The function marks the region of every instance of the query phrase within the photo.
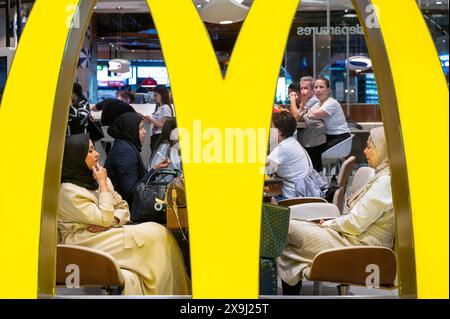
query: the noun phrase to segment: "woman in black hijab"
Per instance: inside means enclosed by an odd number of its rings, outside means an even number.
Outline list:
[[[99,185],[93,174],[92,167],[90,168],[91,163],[98,164],[98,153],[89,146],[89,134],[76,134],[66,139],[65,149],[62,170],[61,183],[72,183],[90,190],[94,190],[98,189]],[[88,160],[87,157],[92,152],[93,160]]]
[[[130,213],[127,204],[114,189],[105,169],[98,164],[99,155],[95,150],[92,142],[87,134],[80,134],[67,137],[65,146],[57,220],[62,244],[78,245],[98,249],[111,255],[121,269],[124,280],[124,287],[123,294],[128,295],[154,294],[165,295],[184,295],[189,294],[189,280],[186,274],[181,253],[174,238],[166,228],[156,223],[144,223],[137,225],[126,225],[130,219]]]
[[[138,183],[146,174],[146,170],[141,158],[140,153],[142,145],[145,139],[146,131],[144,127],[144,122],[139,114],[130,112],[120,115],[108,129],[108,134],[115,139],[114,144],[106,160],[105,165],[111,180],[116,190],[128,203],[131,209],[135,188]]]

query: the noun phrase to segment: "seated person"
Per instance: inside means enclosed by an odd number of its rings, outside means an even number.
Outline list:
[[[112,255],[119,267],[128,270],[124,273],[125,283],[123,294],[130,295],[150,294],[155,295],[184,295],[189,294],[189,280],[186,274],[182,256],[174,238],[167,229],[157,223],[144,223],[137,225],[126,225],[130,215],[127,204],[115,190],[107,176],[106,170],[98,164],[99,156],[89,138],[88,134],[79,134],[67,137],[65,145],[57,221],[63,244],[78,245],[98,249]]]
[[[111,179],[112,183],[117,191],[128,204],[131,210],[134,193],[137,185],[147,172],[143,163],[140,153],[142,145],[145,139],[146,131],[144,127],[144,123],[142,117],[136,113],[129,112],[121,115],[108,129],[108,134],[115,139],[113,146],[105,162],[105,166]],[[166,160],[158,166],[160,168],[169,166]]]
[[[176,119],[173,117],[166,119],[162,129],[161,135],[155,147],[156,151],[152,155],[150,162],[150,168],[155,169],[158,165],[165,160],[169,159],[169,163],[168,168],[176,169],[181,171],[182,169],[181,163],[180,148],[178,140],[178,133]]]
[[[269,155],[266,165],[266,173],[269,175],[276,173],[278,177],[283,178],[282,196],[277,198],[277,200],[286,199],[297,197],[319,197],[323,196],[324,183],[313,167],[308,154],[293,135],[296,130],[296,121],[292,115],[287,111],[283,111],[278,113],[274,113],[272,119],[272,127],[277,130],[271,130],[271,140],[275,139],[278,144],[273,149]]]
[[[305,270],[309,269],[315,256],[323,250],[348,246],[354,246],[371,245],[392,248],[394,236],[394,214],[390,179],[389,164],[383,127],[379,127],[372,130],[364,152],[370,167],[375,168],[376,174],[368,184],[349,198],[347,202],[346,213],[338,218],[326,221],[321,220],[319,224],[313,222],[294,220],[290,220],[288,239],[288,244],[284,249],[281,257],[277,258],[278,273],[283,282],[283,292],[289,294],[298,294],[301,286],[301,281],[304,277]]]

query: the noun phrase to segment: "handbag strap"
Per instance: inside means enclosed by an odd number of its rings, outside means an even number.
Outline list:
[[[184,233],[181,225],[180,220],[177,203],[176,202],[177,196],[177,192],[175,187],[172,187],[172,208],[176,217],[177,221],[179,227],[184,240],[186,241],[187,239]]]
[[[146,182],[145,183],[147,187],[150,182],[151,182],[156,175],[169,175],[174,176],[176,177],[180,175],[181,171],[177,169],[174,169],[164,168],[162,169],[154,170],[154,171],[148,178]]]

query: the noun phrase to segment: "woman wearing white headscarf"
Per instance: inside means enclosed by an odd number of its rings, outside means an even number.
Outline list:
[[[311,222],[295,220],[290,220],[288,239],[288,244],[283,251],[281,257],[277,258],[278,273],[282,280],[284,293],[293,294],[298,294],[301,286],[301,281],[309,270],[314,257],[323,250],[348,246],[357,246],[366,245],[381,246],[392,248],[394,236],[394,216],[389,167],[386,144],[383,127],[379,127],[371,130],[366,149],[364,150],[369,166],[375,169],[375,175],[371,181],[347,200],[346,214],[332,220],[322,221],[318,224]]]

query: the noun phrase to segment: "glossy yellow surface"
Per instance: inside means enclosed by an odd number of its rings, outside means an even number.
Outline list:
[[[225,80],[221,76],[218,64],[206,31],[191,0],[150,0],[149,4],[158,30],[171,80],[177,115],[182,144],[189,213],[193,293],[194,298],[258,298],[258,275],[260,211],[264,176],[261,171],[267,138],[276,83],[289,28],[297,5],[297,0],[273,1],[255,0],[239,36]],[[0,234],[0,298],[37,298],[38,254],[44,173],[47,156],[57,156],[47,153],[53,103],[60,66],[69,30],[66,24],[71,18],[70,6],[77,4],[75,0],[42,1],[37,0],[27,24],[9,76],[0,111],[0,217],[4,226]],[[396,1],[372,1],[379,6],[381,28],[388,52],[397,94],[410,183],[416,257],[418,293],[420,298],[448,297],[448,92],[433,44],[414,0]],[[39,82],[34,85],[26,85],[35,74],[39,74]],[[232,142],[235,134],[245,138],[242,144]],[[398,19],[398,12],[409,19]],[[227,157],[231,149],[234,155]],[[47,38],[51,33],[51,43]]]

